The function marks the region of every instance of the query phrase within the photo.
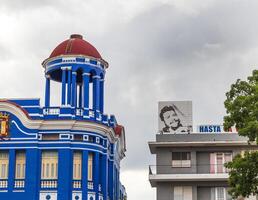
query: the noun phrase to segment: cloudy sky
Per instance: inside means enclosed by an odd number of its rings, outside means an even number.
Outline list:
[[[127,143],[127,155],[122,164],[122,179],[127,189],[129,200],[150,199],[155,200],[155,190],[151,188],[148,182],[148,164],[155,164],[155,156],[150,154],[147,142],[154,140],[157,129],[157,102],[161,100],[193,100],[193,117],[194,127],[198,124],[221,124],[225,111],[223,104],[225,93],[237,78],[245,79],[253,69],[257,69],[258,61],[258,0],[252,0],[145,0],[16,0],[0,0],[0,6],[0,67],[1,71],[0,90],[0,97],[38,97],[43,98],[44,86],[43,68],[40,63],[48,57],[55,46],[67,38],[73,33],[79,33],[99,50],[103,58],[109,62],[110,66],[107,71],[106,80],[106,113],[115,114],[119,122],[125,126]],[[55,83],[53,93],[58,91],[59,87]],[[59,99],[55,97],[52,102],[56,104]]]

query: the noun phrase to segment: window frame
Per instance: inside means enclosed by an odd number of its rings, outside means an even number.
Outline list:
[[[17,151],[15,154],[15,179],[25,179],[26,175],[26,152],[24,151]]]
[[[41,179],[44,180],[54,180],[58,179],[58,161],[59,157],[58,152],[57,150],[45,150],[41,152]],[[52,167],[53,165],[53,169]],[[44,155],[45,154],[47,155]]]
[[[9,152],[7,151],[0,151],[0,179],[8,179],[9,173]]]
[[[191,152],[176,152],[172,152],[172,157],[171,164],[172,168],[191,168]],[[174,155],[173,157],[173,154],[179,154],[180,159],[179,160],[177,159],[173,159]],[[183,154],[185,153],[186,154],[186,158],[188,159],[183,159]]]

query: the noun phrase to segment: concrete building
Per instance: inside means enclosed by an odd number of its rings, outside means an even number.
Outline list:
[[[157,200],[229,200],[232,198],[227,194],[228,186],[227,180],[229,176],[227,170],[224,166],[224,163],[231,160],[236,154],[240,153],[244,150],[257,150],[257,145],[248,145],[246,138],[240,136],[236,133],[196,133],[195,132],[188,134],[156,134],[156,141],[149,142],[150,152],[156,156],[156,165],[149,168],[149,179],[151,186],[156,188],[157,194]],[[255,196],[248,199],[256,200]]]
[[[73,34],[70,38],[59,44],[42,64],[45,71],[45,101],[42,107],[39,99],[0,99],[0,200],[7,200],[121,200],[125,198],[125,189],[120,182],[120,161],[124,158],[126,149],[124,127],[118,124],[114,115],[107,115],[104,111],[104,81],[108,63],[101,56],[95,47],[83,39],[81,35]],[[52,81],[60,82],[61,87],[60,104],[52,106],[51,99],[54,95],[50,90]],[[17,78],[23,74],[17,74]]]

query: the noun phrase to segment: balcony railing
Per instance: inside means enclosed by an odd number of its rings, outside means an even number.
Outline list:
[[[46,115],[59,115],[60,113],[60,107],[47,107],[49,108],[44,108],[43,110],[43,114]]]
[[[76,189],[81,189],[81,180],[73,180],[73,188]]]
[[[53,179],[49,180],[41,180],[41,188],[44,189],[50,189],[57,188],[57,180],[55,179],[51,180]]]
[[[224,174],[229,172],[229,168],[228,170],[224,165],[225,164],[199,164],[195,165],[188,163],[181,163],[179,166],[178,162],[176,165],[150,165],[149,168],[149,175],[162,174]]]
[[[23,179],[16,179],[14,182],[14,188],[18,189],[17,188],[19,189],[22,188],[26,187],[25,186],[25,180]]]
[[[8,186],[8,180],[6,179],[0,179],[0,189],[6,189]]]
[[[89,180],[88,184],[88,188],[89,190],[93,190],[94,188],[93,182],[90,182]]]

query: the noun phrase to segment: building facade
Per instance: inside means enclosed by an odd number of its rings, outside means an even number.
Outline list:
[[[149,179],[151,186],[157,188],[157,200],[229,200],[233,199],[227,194],[228,186],[227,180],[229,176],[228,171],[224,166],[225,163],[232,160],[235,155],[245,150],[258,150],[257,145],[253,146],[248,145],[246,138],[240,136],[236,133],[211,133],[207,134],[201,133],[193,133],[189,134],[180,134],[156,135],[156,141],[148,143],[151,153],[156,155],[156,166],[150,166]],[[256,197],[250,197],[249,200],[256,200]]]
[[[118,124],[114,115],[108,115],[104,113],[104,83],[105,75],[108,64],[91,44],[84,40],[81,35],[74,34],[67,40],[59,44],[42,64],[45,71],[45,99],[44,106],[41,106],[39,99],[0,99],[0,137],[0,200],[24,199],[35,200],[116,200],[125,199],[126,192],[120,181],[120,161],[124,158],[126,149],[124,127]],[[51,81],[59,82],[61,86],[60,105],[52,105],[51,98],[56,94],[51,94]]]
[[[156,188],[157,200],[229,200],[233,199],[228,194],[228,185],[229,171],[223,165],[231,160],[234,156],[246,150],[257,150],[258,146],[248,144],[248,139],[240,136],[235,132],[224,132],[222,126],[198,126],[198,132],[182,131],[184,127],[178,113],[183,110],[181,105],[185,106],[183,101],[176,105],[174,102],[166,102],[166,105],[162,105],[159,110],[161,111],[160,117],[168,127],[172,129],[181,124],[172,134],[163,132],[156,135],[156,141],[149,142],[150,152],[156,156],[156,164],[149,167],[149,180],[152,187]],[[187,116],[187,112],[191,113],[191,108],[186,112],[180,114]],[[249,200],[256,200],[256,197],[250,197]]]

